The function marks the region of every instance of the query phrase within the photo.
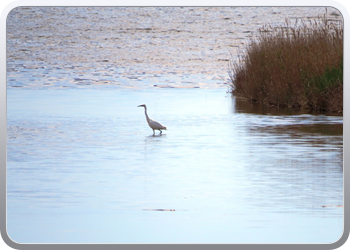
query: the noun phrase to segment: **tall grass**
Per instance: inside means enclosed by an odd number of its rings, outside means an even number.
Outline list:
[[[270,26],[263,26],[259,31],[258,37],[246,46],[244,55],[235,62],[231,62],[231,90],[234,95],[246,98],[255,103],[261,103],[272,106],[282,106],[311,109],[318,111],[342,112],[343,108],[343,25],[338,21],[331,21],[323,17],[313,21],[297,20],[292,27],[290,21],[286,20],[284,25],[274,28]]]

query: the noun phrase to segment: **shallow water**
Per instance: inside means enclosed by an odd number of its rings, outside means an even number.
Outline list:
[[[236,8],[200,9],[182,8],[157,9],[145,8],[135,19],[135,9],[123,8],[118,12],[114,9],[76,8],[57,8],[53,14],[50,9],[24,8],[12,13],[8,23],[13,32],[9,36],[7,111],[7,227],[9,236],[15,241],[22,243],[329,243],[338,240],[343,230],[343,120],[341,116],[314,115],[285,109],[263,108],[231,97],[224,82],[227,74],[219,51],[211,56],[206,63],[188,60],[195,55],[188,46],[192,44],[206,51],[206,45],[221,27],[220,22],[240,22],[243,30],[255,31],[258,24],[266,22],[272,14],[277,22],[287,16],[303,15],[317,16],[314,8],[252,8],[248,9]],[[150,44],[144,47],[143,53],[136,53],[137,34],[163,37],[156,41],[144,36],[146,43],[169,41],[164,37],[175,38],[170,31],[182,22],[179,18],[186,11],[186,22],[190,22],[174,33],[183,35],[174,40],[181,52],[178,56],[155,54],[161,65],[145,61],[153,51]],[[131,42],[128,48],[125,42],[118,43],[125,51],[116,60],[105,45],[115,34],[111,31],[108,40],[106,35],[117,21],[121,23],[120,38]],[[146,121],[143,109],[136,106],[146,103],[149,116],[167,126],[168,130],[154,136]],[[209,24],[204,43],[191,40],[200,30],[203,24]],[[63,36],[73,36],[60,47],[53,46]],[[33,42],[22,43],[20,34],[32,35]],[[45,24],[48,19],[56,24],[59,30],[54,36],[50,22]],[[32,18],[36,22],[26,22],[27,28],[19,21],[26,17]],[[73,31],[79,31],[83,35],[78,43]],[[249,33],[240,32],[235,41],[248,39],[240,35]],[[96,51],[92,51],[90,45],[97,41]],[[133,62],[135,52],[140,63]],[[117,13],[124,19],[111,18]],[[18,46],[31,52],[16,50]],[[97,35],[97,28],[104,35]],[[258,20],[254,26],[250,20]],[[171,57],[168,64],[164,61]]]
[[[70,89],[72,90],[8,91],[8,190],[8,232],[13,239],[22,242],[240,242],[333,242],[342,234],[343,203],[342,134],[342,117],[333,116],[256,114],[244,112],[246,104],[238,104],[221,89],[210,90],[196,89],[112,90],[108,89]],[[153,135],[145,120],[143,109],[136,106],[147,102],[150,116],[169,127],[161,136]]]

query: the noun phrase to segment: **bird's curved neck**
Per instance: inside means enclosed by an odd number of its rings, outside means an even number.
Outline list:
[[[144,106],[145,111],[145,115],[148,122],[149,118],[147,112],[147,108],[145,107]]]

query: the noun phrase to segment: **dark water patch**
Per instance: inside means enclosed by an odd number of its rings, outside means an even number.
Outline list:
[[[314,134],[314,133],[326,135],[332,135],[336,136],[339,135],[343,135],[343,124],[310,124],[308,125],[290,125],[286,127],[286,129],[298,131],[305,133],[309,133]]]
[[[284,134],[296,137],[297,136],[303,137],[307,134],[314,135],[320,134],[326,136],[343,136],[343,124],[341,123],[336,124],[328,123],[311,123],[309,124],[284,124],[266,125],[259,127],[254,127],[252,126],[251,130],[257,130],[266,133]]]
[[[74,78],[74,81],[78,82],[85,81],[89,81],[90,79],[76,78]]]

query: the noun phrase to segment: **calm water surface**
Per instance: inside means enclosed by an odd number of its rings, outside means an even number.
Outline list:
[[[316,115],[258,107],[234,98],[227,94],[225,66],[228,62],[216,54],[206,56],[204,52],[221,52],[208,46],[220,22],[208,22],[215,16],[221,17],[221,22],[239,22],[244,29],[232,40],[243,42],[246,29],[256,30],[249,21],[258,19],[256,27],[272,14],[278,21],[297,13],[312,17],[324,10],[286,8],[214,9],[145,9],[134,19],[135,9],[104,9],[99,12],[94,8],[70,9],[22,8],[11,14],[18,19],[7,19],[10,27],[9,40],[7,108],[7,231],[12,240],[22,243],[330,243],[340,239],[343,229],[343,120],[341,116]],[[182,54],[165,64],[166,55],[153,55],[161,66],[145,61],[157,42],[159,47],[175,44],[169,51]],[[207,22],[212,24],[203,35],[203,43],[193,42],[205,61],[192,60],[196,54],[189,51],[187,39],[197,35],[200,27]],[[136,106],[147,103],[149,116],[168,127],[161,136],[153,134],[146,122],[143,109]],[[115,42],[120,48],[120,57],[116,58],[105,50],[111,39],[126,39],[129,34],[130,41],[129,55],[123,41]],[[55,35],[48,26],[42,26],[48,18],[62,30]],[[188,14],[190,24],[173,23],[184,13]],[[149,17],[163,11],[170,13],[156,16],[162,20],[158,27]],[[149,43],[141,53],[137,54],[135,43]],[[23,26],[18,20],[28,16],[36,21]],[[137,40],[139,32],[155,37]],[[32,38],[32,42],[23,43],[21,34]],[[81,41],[76,40],[73,31],[82,32]],[[117,13],[125,19],[106,20]],[[105,36],[112,27],[119,32]],[[55,36],[71,36],[71,40],[62,39]],[[98,28],[102,33],[88,33]],[[61,41],[61,46],[53,46],[57,41]],[[132,60],[138,54],[138,63]]]

